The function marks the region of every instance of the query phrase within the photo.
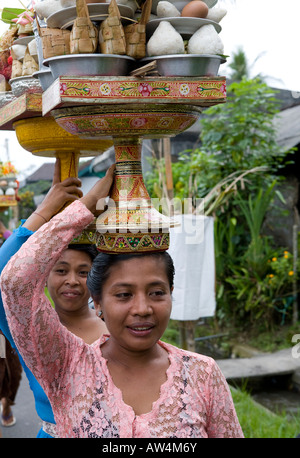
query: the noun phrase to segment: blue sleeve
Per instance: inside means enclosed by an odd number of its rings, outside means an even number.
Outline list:
[[[2,271],[10,259],[20,248],[28,239],[33,233],[33,232],[27,229],[22,226],[15,230],[12,234],[2,245],[0,249],[0,276]],[[1,291],[0,294],[0,328],[3,333],[10,343],[13,348],[16,348],[10,332],[7,321],[3,305]]]
[[[35,401],[35,405],[38,416],[43,420],[51,423],[55,423],[55,421],[50,403],[42,388],[26,365],[15,344],[9,329],[3,305],[1,291],[0,292],[0,329],[8,340],[13,348],[16,349],[20,362],[28,379],[30,387],[33,393]],[[0,249],[0,274],[9,260],[20,248],[28,239],[33,233],[33,232],[21,226],[15,230],[11,236],[4,242]],[[46,437],[44,431],[40,430],[38,437]]]

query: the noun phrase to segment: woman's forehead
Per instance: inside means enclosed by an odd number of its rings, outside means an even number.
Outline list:
[[[143,257],[137,256],[138,257],[125,260],[121,260],[110,266],[109,270],[108,279],[111,278],[122,278],[122,281],[127,282],[134,279],[142,277],[146,275],[148,279],[157,278],[157,277],[161,278],[163,276],[167,277],[165,264],[164,261],[159,258],[147,256]]]
[[[65,250],[57,261],[56,264],[63,264],[61,263],[67,264],[71,264],[71,265],[75,263],[86,264],[91,265],[92,263],[91,259],[88,253],[82,251],[70,249],[66,249],[68,250]]]

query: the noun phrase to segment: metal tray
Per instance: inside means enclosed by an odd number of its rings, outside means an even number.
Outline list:
[[[42,92],[42,88],[39,81],[35,78],[32,76],[28,75],[26,76],[22,76],[13,78],[9,80],[9,83],[11,87],[13,95],[14,94],[17,98],[21,95],[26,92],[29,93],[38,93]]]
[[[34,73],[33,74],[32,76],[38,79],[43,90],[44,92],[54,81],[54,79],[52,73],[50,69],[46,69],[48,70],[41,70]]]
[[[128,75],[134,66],[136,60],[126,55],[102,54],[72,54],[70,55],[58,56],[49,58],[43,61],[43,64],[50,67],[54,80],[61,76],[124,76]]]
[[[181,12],[183,8],[190,0],[172,0],[171,3]],[[162,1],[160,0],[152,0],[152,7],[151,11],[153,14],[157,14],[157,6],[159,1]],[[217,4],[218,0],[203,0],[207,5],[210,8]]]
[[[222,30],[221,26],[217,23],[211,20],[202,18],[178,17],[171,17],[169,18],[159,18],[151,20],[146,24],[146,33],[148,38],[150,38],[158,26],[162,21],[168,21],[182,37],[184,39],[188,39],[200,28],[204,25],[209,25],[209,24],[213,25],[218,34]]]
[[[52,28],[57,28],[66,29],[72,26],[74,22],[77,17],[76,7],[71,7],[65,8],[50,15],[47,19],[47,27]],[[88,8],[90,19],[95,22],[101,22],[107,17],[109,4],[107,3],[99,3],[97,4],[87,4]],[[128,21],[128,19],[133,19],[134,13],[132,9],[128,6],[119,4],[118,7],[123,21]]]
[[[216,55],[200,54],[178,54],[176,55],[167,55],[147,57],[140,60],[139,64],[144,65],[152,61],[156,61],[157,71],[162,76],[184,76],[188,77],[199,76],[217,76],[221,62],[225,64],[226,60],[220,56]]]
[[[33,35],[29,35],[27,36],[18,38],[13,41],[13,44],[27,45],[36,37]]]

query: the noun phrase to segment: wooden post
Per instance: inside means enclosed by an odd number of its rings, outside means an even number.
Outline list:
[[[194,352],[196,351],[195,344],[195,323],[197,322],[190,320],[186,320],[188,321],[180,321],[180,347],[186,350]]]
[[[163,141],[163,152],[165,161],[166,177],[166,182],[168,198],[172,200],[174,196],[173,183],[172,167],[171,154],[171,147],[170,138],[164,138]]]

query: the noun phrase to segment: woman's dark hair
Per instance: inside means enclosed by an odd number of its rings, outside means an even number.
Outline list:
[[[68,245],[68,249],[73,249],[71,250],[86,252],[84,253],[88,254],[92,262],[92,264],[98,254],[98,251],[95,245],[87,244],[79,244],[73,243],[75,244],[70,244]]]
[[[87,278],[87,286],[93,298],[97,300],[101,300],[103,286],[110,274],[110,268],[119,262],[129,260],[138,257],[154,257],[163,261],[165,265],[166,273],[169,283],[170,289],[173,287],[175,270],[172,258],[167,252],[163,251],[164,252],[125,254],[115,254],[99,253],[94,261]]]

